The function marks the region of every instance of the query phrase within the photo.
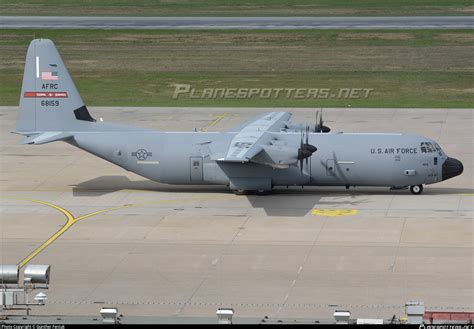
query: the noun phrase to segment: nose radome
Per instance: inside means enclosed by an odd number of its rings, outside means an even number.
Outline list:
[[[452,158],[448,157],[442,166],[442,179],[443,181],[459,175],[463,172],[463,166],[462,162],[454,158]]]

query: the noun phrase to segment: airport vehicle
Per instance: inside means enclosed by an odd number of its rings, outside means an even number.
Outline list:
[[[272,112],[258,117],[231,131],[223,132],[172,132],[154,131],[94,120],[82,100],[53,42],[46,39],[36,39],[31,42],[27,54],[16,129],[15,133],[25,136],[22,144],[42,144],[57,141],[63,141],[151,180],[171,184],[208,185],[215,184],[228,186],[237,193],[252,191],[266,193],[276,186],[384,186],[395,188],[409,188],[414,195],[422,193],[424,184],[432,184],[460,175],[463,171],[463,165],[459,160],[448,157],[438,144],[432,139],[411,134],[389,133],[331,133],[329,128],[324,125],[321,114],[312,125],[295,124],[290,122],[291,114],[286,112]]]

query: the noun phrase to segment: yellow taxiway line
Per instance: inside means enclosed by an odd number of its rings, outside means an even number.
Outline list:
[[[47,240],[32,252],[26,257],[17,264],[21,268],[27,264],[27,263],[51,244],[57,239],[73,225],[79,221],[83,219],[98,215],[106,212],[120,209],[132,206],[130,205],[126,205],[109,208],[94,212],[84,215],[78,217],[74,217],[71,212],[66,209],[51,203],[45,201],[32,199],[14,198],[37,203],[45,205],[55,209],[59,211],[65,215],[67,219],[66,223],[53,235]]]
[[[226,115],[217,115],[214,120],[209,123],[206,127],[200,129],[201,132],[207,132],[209,128],[211,128],[218,124],[225,116]]]
[[[328,217],[347,216],[352,216],[357,214],[359,210],[353,209],[321,209],[313,208],[311,212],[312,215]]]
[[[79,221],[83,219],[89,218],[103,213],[126,208],[136,206],[155,204],[171,202],[184,201],[188,199],[180,199],[162,200],[133,204],[127,204],[119,206],[107,208],[77,217],[75,217],[71,212],[64,208],[46,201],[16,197],[3,196],[0,198],[20,200],[32,202],[48,206],[64,214],[67,219],[66,223],[55,233],[47,240],[17,264],[21,268],[24,266],[36,256],[55,241],[73,225]],[[207,199],[202,197],[199,199]],[[197,199],[195,198],[189,198],[192,199]],[[216,197],[211,197],[214,199]]]

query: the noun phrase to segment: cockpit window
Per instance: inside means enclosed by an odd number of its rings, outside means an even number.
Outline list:
[[[435,151],[434,146],[433,147],[432,143],[428,142],[427,144],[426,142],[427,146],[428,152],[431,153]]]
[[[442,151],[440,146],[436,143],[426,142],[421,142],[420,146],[422,154],[423,153],[427,153],[440,152]]]
[[[421,152],[424,153],[428,152],[427,151],[426,147],[426,143],[425,142],[421,142],[420,149],[421,147]]]

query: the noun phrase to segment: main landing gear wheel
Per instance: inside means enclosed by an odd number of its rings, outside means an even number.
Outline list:
[[[423,185],[414,185],[416,186],[411,186],[410,189],[411,193],[415,195],[418,195],[422,193],[423,189]]]

